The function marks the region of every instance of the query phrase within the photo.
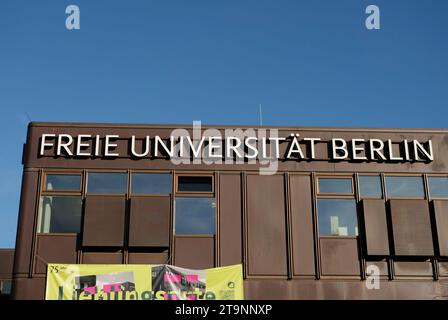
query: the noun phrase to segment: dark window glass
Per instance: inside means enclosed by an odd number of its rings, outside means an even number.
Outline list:
[[[359,190],[361,197],[382,197],[381,180],[380,176],[359,176]]]
[[[132,173],[132,185],[131,192],[134,194],[167,194],[171,193],[171,174],[160,173]]]
[[[318,181],[318,185],[319,193],[328,194],[351,194],[353,193],[352,188],[352,179],[348,178],[319,178]]]
[[[38,228],[38,233],[79,233],[81,228],[82,206],[82,200],[80,196],[43,196],[40,200]]]
[[[45,188],[46,191],[79,191],[81,188],[81,176],[79,175],[52,174],[51,174],[46,175]]]
[[[127,191],[127,173],[88,173],[88,192],[91,193],[121,194],[125,194]]]
[[[216,204],[214,198],[181,198],[177,197],[175,201],[175,234],[215,234],[215,212]]]
[[[448,197],[448,177],[430,177],[428,178],[429,188],[429,192],[431,197]]]
[[[424,196],[423,178],[419,176],[412,176],[408,177],[402,176],[387,176],[386,179],[386,189],[388,197],[419,197],[423,198]]]
[[[178,191],[185,192],[210,192],[213,190],[212,187],[212,177],[210,176],[179,176],[178,179]]]
[[[318,199],[317,203],[318,205],[318,214],[319,232],[321,236],[358,236],[358,231],[356,201],[353,199]]]
[[[12,282],[11,280],[1,280],[0,293],[3,295],[9,295],[11,294]]]

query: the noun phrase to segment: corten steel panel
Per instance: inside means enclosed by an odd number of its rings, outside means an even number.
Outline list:
[[[169,255],[168,252],[159,252],[157,253],[129,253],[128,260],[129,258],[129,264],[168,264],[168,259]]]
[[[20,204],[17,233],[16,238],[16,244],[14,262],[14,274],[26,274],[30,272],[32,247],[33,241],[33,233],[36,205],[36,200],[38,189],[38,184],[39,175],[37,171],[24,171],[22,181],[22,186]]]
[[[248,271],[249,275],[269,275],[286,276],[287,272],[286,241],[286,218],[284,196],[285,198],[283,176],[277,175],[271,176],[247,175],[247,203],[248,255]]]
[[[82,262],[84,264],[122,264],[123,260],[123,254],[118,252],[118,253],[90,252],[85,252],[83,253]]]
[[[87,196],[85,202],[85,208],[82,246],[123,246],[124,232],[125,227],[126,201],[125,196]]]
[[[220,205],[219,223],[220,231],[219,229],[220,242],[219,246],[220,250],[220,265],[223,266],[242,263],[242,218],[241,183],[240,174],[221,174],[219,179],[220,183],[219,205]]]
[[[129,230],[129,246],[135,246],[142,247],[146,246],[165,247],[169,247],[170,233],[170,197],[134,197],[131,201],[130,225]]]
[[[440,262],[438,263],[439,271],[439,275],[444,277],[448,277],[448,262]]]
[[[45,300],[45,294],[46,278],[17,278],[13,280],[12,293],[12,299],[17,300]]]
[[[322,275],[327,276],[360,276],[360,262],[358,254],[358,243],[357,239],[337,238],[320,238],[321,261]]]
[[[377,267],[379,270],[381,278],[382,277],[387,277],[389,274],[387,261],[366,261],[366,275],[368,275],[367,268],[372,265]]]
[[[448,154],[448,130],[376,129],[333,128],[317,127],[297,127],[293,128],[281,127],[272,127],[278,130],[278,137],[290,137],[291,132],[300,132],[300,138],[319,138],[323,140],[316,143],[316,157],[319,161],[303,161],[298,162],[293,159],[279,162],[279,170],[292,171],[300,170],[305,171],[388,172],[445,172],[448,167],[448,159],[442,155]],[[131,157],[127,142],[133,134],[138,140],[147,135],[151,136],[158,135],[164,138],[169,136],[174,129],[181,128],[191,132],[191,124],[166,126],[146,125],[77,124],[60,123],[32,123],[29,127],[29,134],[27,150],[25,157],[25,167],[65,168],[112,168],[147,169],[149,161],[151,167],[160,169],[197,170],[203,169],[204,164],[186,164],[176,165],[171,162],[161,158],[145,161],[139,161]],[[348,140],[356,138],[372,138],[384,140],[390,139],[394,142],[402,141],[403,139],[425,141],[432,138],[433,150],[435,157],[434,161],[429,163],[417,162],[410,163],[392,162],[385,163],[354,161],[349,162],[345,161],[335,162],[329,160],[328,150],[326,143],[336,137]],[[99,135],[103,137],[106,134],[117,134],[121,136],[117,150],[121,154],[113,161],[99,157],[82,157],[74,158],[54,157],[54,150],[48,149],[43,157],[39,157],[39,139],[43,133],[67,133],[72,135],[83,134]],[[257,170],[260,165],[237,164],[230,166],[223,164],[213,164],[207,167],[207,170]],[[225,128],[249,128],[244,126],[235,126],[231,127],[219,126],[217,127],[224,134]],[[288,142],[282,142],[280,149],[285,150]],[[306,144],[302,144],[304,153],[309,154]],[[282,151],[280,155],[284,157],[285,152]]]
[[[429,209],[427,200],[390,200],[390,206],[394,240],[395,254],[405,256],[431,256],[434,254],[432,234],[430,220]]]
[[[290,175],[290,203],[292,231],[292,245],[294,260],[293,270],[295,275],[314,275],[315,273],[314,240],[313,231],[311,183],[311,177],[307,175]]]
[[[396,276],[426,276],[430,277],[433,276],[433,272],[432,263],[429,261],[417,262],[399,261],[401,262],[394,262],[394,271]]]
[[[364,223],[367,254],[372,256],[375,255],[382,256],[389,255],[389,246],[387,224],[386,210],[384,200],[380,199],[372,200],[365,200],[362,201],[363,213],[363,219]]]
[[[43,274],[47,272],[47,263],[55,263],[76,264],[77,256],[77,235],[53,235],[39,234],[37,237],[35,261],[35,268],[33,272]]]
[[[437,229],[437,235],[439,248],[439,252],[441,256],[448,256],[448,201],[440,201],[436,200],[433,201],[435,214],[435,218]]]
[[[413,300],[417,299],[440,300],[445,299],[448,295],[448,287],[441,282],[435,281],[431,279],[422,278],[422,279],[399,281],[380,281],[380,290],[367,289],[365,281],[358,281],[326,280],[318,281],[306,279],[288,280],[254,279],[249,279],[244,281],[244,289],[245,299],[250,300],[285,300],[289,299],[302,300],[319,299],[356,300],[360,299],[369,300],[381,299],[382,300],[396,300],[394,299]]]
[[[201,269],[210,268],[214,267],[214,237],[205,237],[183,236],[175,236],[175,253],[174,262],[176,266],[195,269]]]
[[[14,249],[0,249],[0,279],[11,279],[12,277],[13,271],[14,253]]]

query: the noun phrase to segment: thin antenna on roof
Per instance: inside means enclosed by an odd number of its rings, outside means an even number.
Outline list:
[[[259,104],[259,125],[262,126],[262,106],[263,105]]]
[[[25,114],[29,122],[32,122],[30,115],[29,116],[28,112],[25,112]]]

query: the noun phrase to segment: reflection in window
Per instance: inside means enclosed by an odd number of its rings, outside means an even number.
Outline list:
[[[47,174],[45,182],[45,191],[79,191],[81,188],[81,175],[77,174],[71,174],[73,175],[65,174]]]
[[[88,173],[88,193],[95,193],[118,194],[125,194],[127,191],[127,173]]]
[[[386,192],[389,197],[418,197],[423,198],[424,196],[423,178],[420,176],[386,176]]]
[[[133,194],[167,194],[171,193],[171,174],[165,173],[132,173],[132,187],[131,189]]]
[[[382,197],[381,180],[380,176],[359,176],[359,190],[361,197]]]
[[[212,177],[210,176],[178,176],[178,191],[183,192],[212,192]]]
[[[12,284],[12,280],[0,280],[0,294],[5,295],[10,295],[11,293]]]
[[[181,198],[177,197],[175,201],[175,234],[205,234],[210,235],[215,234],[215,212],[216,204],[214,198]]]
[[[317,199],[319,232],[320,236],[358,236],[358,231],[356,201],[353,199]]]
[[[40,200],[39,212],[38,229],[38,233],[79,233],[81,228],[82,206],[82,200],[80,196],[43,196]]]
[[[318,185],[319,193],[326,194],[351,194],[353,193],[352,188],[352,179],[350,178],[318,178]]]
[[[448,197],[448,177],[429,177],[428,180],[429,188],[429,192],[431,197]]]

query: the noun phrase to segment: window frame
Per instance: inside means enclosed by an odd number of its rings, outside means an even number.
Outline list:
[[[130,198],[135,197],[164,197],[171,196],[174,192],[173,184],[174,186],[173,177],[174,175],[172,171],[164,170],[154,170],[150,171],[146,170],[130,170],[129,175],[129,183],[128,181],[129,186],[128,193]],[[170,175],[170,189],[169,193],[133,193],[132,190],[132,178],[133,174],[166,174]]]
[[[203,196],[199,197],[187,196],[178,196],[180,197],[175,197],[173,203],[173,219],[172,232],[174,237],[217,237],[218,229],[218,201],[216,197],[214,196],[209,196],[205,197]],[[191,199],[213,199],[215,203],[214,212],[214,222],[213,224],[214,232],[213,234],[205,233],[185,233],[177,234],[176,231],[177,206],[176,200],[178,199],[178,198]]]
[[[360,224],[359,209],[357,197],[358,192],[357,187],[357,180],[354,173],[337,173],[333,174],[323,173],[322,174],[316,173],[314,180],[314,199],[315,217],[316,221],[315,221],[317,236],[317,241],[321,241],[318,239],[354,239],[358,240],[361,231]],[[327,235],[320,235],[319,220],[318,200],[321,199],[352,199],[355,201],[356,211],[356,222],[358,229],[358,235],[337,236]],[[344,193],[330,193],[332,194],[324,193],[319,193],[319,178],[351,179],[352,185],[352,194]],[[319,253],[320,255],[320,248]]]
[[[351,198],[355,196],[356,192],[355,187],[354,180],[352,175],[321,175],[317,174],[315,180],[315,190],[316,196],[321,197],[330,197],[330,198],[335,196],[340,197],[349,197]],[[320,192],[319,189],[319,179],[350,179],[351,181],[351,193],[328,193]]]
[[[316,199],[317,226],[318,238],[321,239],[321,238],[328,239],[358,239],[360,236],[361,230],[360,226],[358,202],[355,198],[345,198],[347,197],[341,198],[343,197],[337,198],[332,198],[324,197],[326,198],[321,198],[319,199],[326,200],[353,200],[355,204],[355,208],[356,226],[358,231],[358,235],[321,235],[320,231],[319,216],[318,202],[319,198]]]
[[[132,171],[124,170],[86,170],[85,177],[85,196],[89,195],[90,196],[126,196],[126,198],[129,194],[130,188],[130,176]],[[106,173],[115,174],[126,174],[126,188],[125,193],[120,193],[102,192],[104,193],[98,192],[90,192],[88,191],[89,181],[89,174],[91,174],[92,173],[108,174]]]
[[[358,173],[356,177],[357,187],[357,193],[360,201],[361,200],[380,199],[384,199],[385,197],[385,188],[384,186],[385,182],[383,181],[383,177],[381,173]],[[360,177],[373,177],[371,176],[379,178],[380,183],[381,195],[379,196],[364,196],[361,194],[361,190]]]
[[[216,181],[214,173],[194,172],[188,173],[190,172],[184,172],[180,173],[176,173],[174,179],[174,183],[175,183],[174,187],[175,195],[178,195],[182,197],[190,195],[193,196],[202,196],[207,197],[211,196],[214,197],[215,191],[215,181]],[[179,185],[179,177],[210,177],[211,179],[211,191],[181,191],[178,189]]]
[[[46,235],[81,235],[83,231],[84,215],[84,201],[85,199],[82,194],[45,194],[41,193],[38,199],[37,205],[36,208],[37,214],[35,222],[36,223],[35,232],[36,238],[37,236]],[[79,232],[40,232],[41,224],[40,226],[39,222],[41,219],[41,202],[44,197],[79,197],[81,201],[81,215],[80,228]]]
[[[447,178],[448,180],[448,174],[425,174],[424,177],[426,188],[427,199],[430,201],[433,200],[448,200],[448,196],[444,197],[434,197],[431,195],[430,186],[430,178],[438,178],[436,177],[443,178]]]
[[[40,183],[41,193],[43,195],[81,195],[83,190],[83,187],[85,180],[84,174],[82,170],[75,170],[53,171],[47,170],[42,173],[42,178]],[[47,190],[46,186],[47,176],[49,175],[76,175],[80,176],[80,185],[78,190]]]
[[[385,174],[384,175],[384,197],[387,201],[393,199],[414,200],[427,200],[428,198],[428,193],[429,191],[427,187],[427,182],[424,174],[416,174],[394,173],[387,173]],[[393,196],[389,195],[387,185],[387,178],[389,177],[420,177],[421,179],[422,184],[423,194],[422,196]]]

